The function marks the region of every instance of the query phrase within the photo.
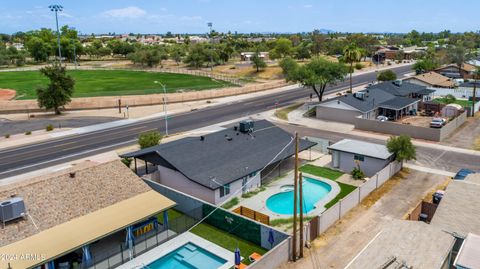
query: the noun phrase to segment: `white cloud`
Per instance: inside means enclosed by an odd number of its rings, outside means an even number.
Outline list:
[[[102,13],[102,15],[106,17],[119,18],[138,18],[143,16],[147,14],[148,13],[144,10],[138,7],[132,6],[124,8],[108,10]]]
[[[314,6],[310,4],[307,4],[302,6],[305,8],[311,8]]]

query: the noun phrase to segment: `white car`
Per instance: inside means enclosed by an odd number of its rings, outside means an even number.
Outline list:
[[[378,115],[377,120],[382,122],[390,120],[387,118],[389,117],[383,116],[379,116]]]
[[[446,123],[445,119],[441,118],[433,118],[430,124],[430,127],[433,128],[442,128],[445,124]]]

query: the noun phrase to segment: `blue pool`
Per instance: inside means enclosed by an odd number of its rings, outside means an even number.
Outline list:
[[[304,212],[307,213],[314,209],[315,204],[322,199],[331,191],[332,187],[327,183],[306,177],[302,177],[305,179],[302,181],[303,193],[303,203]],[[293,188],[281,188],[285,190],[284,191],[273,195],[268,198],[266,202],[266,205],[268,209],[278,214],[293,214]],[[299,202],[296,208],[299,209]]]
[[[155,261],[155,262],[149,264],[144,268],[149,269],[211,269],[218,268],[227,262],[227,261],[204,249],[194,244],[189,242]]]

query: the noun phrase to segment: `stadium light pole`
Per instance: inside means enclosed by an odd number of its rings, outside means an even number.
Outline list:
[[[55,4],[54,5],[50,5],[49,7],[52,12],[55,12],[56,25],[57,31],[57,39],[59,56],[59,60],[60,64],[62,64],[62,60],[60,42],[60,34],[58,22],[58,12],[64,11],[63,10],[63,6]]]
[[[166,88],[164,84],[158,81],[154,81],[154,83],[159,84],[162,86],[164,92],[163,103],[164,112],[165,130],[165,135],[168,136],[168,124],[167,107],[167,103]]]

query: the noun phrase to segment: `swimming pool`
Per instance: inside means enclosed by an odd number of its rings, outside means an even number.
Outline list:
[[[144,267],[144,269],[209,269],[213,269],[218,268],[226,263],[227,261],[204,249],[190,242],[174,250],[166,255],[151,263]]]
[[[307,213],[315,209],[315,204],[322,199],[332,190],[332,186],[325,182],[306,177],[303,177],[302,185],[303,189],[303,203],[304,213]],[[285,191],[275,194],[271,196],[267,199],[266,204],[267,208],[273,212],[279,214],[293,214],[293,189],[288,189],[282,188],[287,191]],[[297,209],[299,210],[299,203],[298,201]]]

